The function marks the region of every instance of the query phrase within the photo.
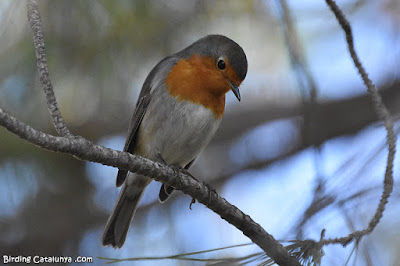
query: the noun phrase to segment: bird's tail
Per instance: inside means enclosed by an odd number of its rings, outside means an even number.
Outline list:
[[[130,224],[139,202],[144,192],[146,187],[151,181],[151,179],[147,177],[131,174],[130,173],[121,191],[117,201],[111,214],[108,220],[102,236],[102,242],[103,246],[110,245],[115,248],[121,248],[125,241]]]

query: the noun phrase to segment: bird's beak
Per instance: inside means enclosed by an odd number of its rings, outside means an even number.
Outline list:
[[[235,85],[230,82],[231,89],[234,94],[238,100],[239,102],[241,99],[240,93],[239,89],[239,86]]]

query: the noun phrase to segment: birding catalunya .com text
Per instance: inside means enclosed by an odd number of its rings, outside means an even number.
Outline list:
[[[5,264],[24,263],[29,264],[34,263],[32,264],[52,263],[50,264],[57,263],[92,263],[93,261],[93,257],[89,257],[79,256],[74,259],[72,257],[68,256],[20,256],[22,255],[17,256],[3,255],[3,263]]]

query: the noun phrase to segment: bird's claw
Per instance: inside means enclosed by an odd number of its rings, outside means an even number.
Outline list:
[[[194,198],[193,197],[189,206],[189,209],[192,210],[192,206],[195,202],[196,204],[196,199]]]

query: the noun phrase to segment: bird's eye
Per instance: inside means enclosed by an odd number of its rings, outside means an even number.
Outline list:
[[[226,65],[224,60],[223,59],[219,59],[217,63],[217,65],[218,69],[223,70],[226,68]]]

